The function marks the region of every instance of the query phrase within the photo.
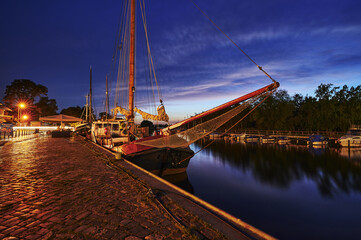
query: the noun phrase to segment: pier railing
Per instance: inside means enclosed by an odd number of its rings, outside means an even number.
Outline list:
[[[295,131],[275,130],[244,130],[239,133],[243,133],[261,136],[267,135],[276,136],[287,136],[293,138],[307,138],[311,135],[315,134],[319,134],[322,135],[331,139],[336,139],[346,134],[344,133],[346,132],[323,131]]]

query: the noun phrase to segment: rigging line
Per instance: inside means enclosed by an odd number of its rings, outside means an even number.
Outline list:
[[[117,79],[116,96],[114,100],[114,104],[115,106],[122,105],[122,100],[120,94],[120,93],[122,86],[123,80],[122,75],[123,71],[124,45],[125,47],[124,36],[126,35],[127,27],[127,18],[129,10],[128,11],[129,5],[129,1],[125,1],[126,3],[124,7],[124,13],[123,18],[124,16],[124,21],[122,26],[121,35],[119,39],[120,46],[117,50],[119,51],[118,68]]]
[[[120,41],[121,42],[122,42],[121,48],[119,50],[119,57],[118,62],[119,60],[118,66],[117,83],[115,99],[115,105],[117,105],[119,99],[121,103],[122,102],[119,98],[119,93],[122,86],[122,78],[121,74],[123,73],[123,69],[124,61],[123,62],[124,56],[124,38],[126,34],[127,29],[126,26],[128,25],[123,25],[122,35]]]
[[[152,89],[152,77],[149,62],[149,57],[145,58],[144,59],[144,71],[145,85],[147,88],[148,89]],[[150,91],[146,91],[146,96],[147,101],[146,101],[148,109],[152,109],[152,102],[155,100],[151,98]],[[142,49],[144,56],[147,55],[147,51],[143,44],[142,45]],[[153,96],[154,98],[154,93]],[[148,69],[147,67],[148,65]]]
[[[140,4],[142,10],[142,14],[143,22],[145,33],[147,44],[147,46],[150,58],[152,69],[155,81],[157,88],[159,98],[161,103],[163,102],[162,97],[162,96],[158,83],[156,75],[153,61],[150,48],[149,40],[148,36],[146,20],[145,11],[145,1],[143,0],[143,7],[142,9],[142,4]],[[142,0],[138,0],[140,1]]]
[[[255,101],[262,96],[265,95],[266,97],[253,108],[244,116],[234,124],[226,131],[219,136],[221,136],[225,135],[227,133],[232,129],[245,118],[252,112],[257,108],[271,95],[276,91],[276,89],[272,89],[271,92],[263,94],[259,96],[255,99],[252,101]],[[199,150],[190,156],[184,159],[177,163],[180,164],[185,161],[191,158],[203,150],[211,145],[217,139],[215,139],[210,142],[210,143],[207,144]]]
[[[115,64],[117,60],[118,52],[119,51],[118,67],[117,71],[116,80],[116,87],[114,101],[114,106],[118,106],[116,105],[120,102],[118,100],[119,95],[120,81],[119,75],[120,71],[120,67],[122,55],[122,39],[123,33],[125,28],[124,21],[122,21],[122,23],[119,30],[119,35],[117,41],[117,46],[115,47],[116,55],[115,53],[115,58],[113,59],[114,63]],[[127,9],[126,0],[124,0],[124,3],[122,11],[122,20],[125,20],[126,20]]]
[[[275,80],[260,66],[246,53],[226,34],[209,16],[192,0],[190,0],[195,6],[210,22],[226,37],[245,55],[248,59],[256,65],[259,69],[260,70],[267,76],[275,83],[278,82]]]
[[[119,44],[119,41],[121,37],[121,34],[124,21],[126,9],[126,1],[123,1],[123,5],[122,8],[121,13],[119,16],[118,25],[117,27],[118,31],[115,39],[114,46],[113,54],[112,59],[112,63],[110,68],[110,72],[114,72],[113,71],[115,67],[117,56]]]
[[[126,0],[124,0],[123,3],[120,16],[119,15],[118,26],[118,32],[115,40],[114,47],[114,52],[112,58],[112,63],[110,69],[109,76],[110,74],[109,78],[111,82],[111,87],[113,84],[114,76],[116,65],[118,54],[119,47],[121,47],[121,40],[122,32],[124,28],[124,23],[126,12]],[[115,91],[114,106],[116,106],[117,100],[117,91]],[[118,81],[116,81],[116,85],[115,89],[118,89]],[[112,89],[112,87],[109,88]]]
[[[147,32],[147,27],[145,13],[145,4],[144,0],[143,1],[143,5],[141,1],[142,0],[139,0],[142,17],[144,30],[145,34],[145,37],[147,45],[147,54],[149,71],[150,79],[150,84],[152,91],[153,99],[154,109],[156,109],[155,99],[155,95],[154,86],[152,79],[152,71],[153,71],[156,84],[157,82],[157,81],[153,65],[151,61],[152,61],[152,57],[151,55],[149,42]],[[157,84],[158,96],[160,97],[159,93],[160,93],[158,85]]]

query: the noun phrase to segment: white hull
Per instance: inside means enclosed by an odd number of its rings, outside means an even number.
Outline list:
[[[343,147],[361,147],[361,139],[357,139],[348,138],[339,140],[338,139],[338,143]]]
[[[336,141],[343,147],[361,147],[361,126],[353,125],[349,130],[346,135],[343,136]]]

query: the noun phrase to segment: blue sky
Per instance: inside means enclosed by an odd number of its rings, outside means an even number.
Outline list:
[[[296,1],[268,0],[194,0],[248,55],[249,55],[274,78],[281,83],[281,88],[286,90],[292,95],[296,93],[312,95],[316,87],[321,83],[331,83],[337,86],[347,85],[354,86],[361,84],[361,0]],[[5,86],[10,84],[15,79],[24,78],[49,87],[49,97],[56,99],[60,110],[67,107],[85,105],[85,96],[88,92],[89,66],[93,67],[93,76],[94,102],[98,112],[103,110],[105,86],[105,75],[109,72],[117,26],[122,4],[120,0],[97,1],[93,0],[84,1],[6,0],[1,2],[0,15],[0,98],[4,96]],[[179,120],[222,103],[271,83],[269,79],[222,35],[194,6],[190,1],[162,0],[146,1],[148,29],[153,58],[162,90],[164,103],[172,121]]]

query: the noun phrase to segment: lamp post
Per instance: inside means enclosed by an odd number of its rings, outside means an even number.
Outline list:
[[[25,103],[19,103],[18,106],[18,124],[19,126],[21,121],[20,116],[21,118],[20,114],[21,116],[21,109],[23,109],[27,106],[26,105]]]

